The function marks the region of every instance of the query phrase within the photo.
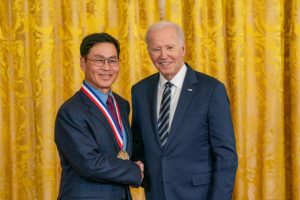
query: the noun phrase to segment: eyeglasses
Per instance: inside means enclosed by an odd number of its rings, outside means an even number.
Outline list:
[[[112,67],[116,67],[119,63],[120,60],[119,59],[114,57],[110,58],[100,57],[102,58],[98,58],[92,59],[86,58],[86,59],[91,61],[95,63],[96,66],[101,67],[105,65],[105,64],[107,60],[108,65]]]

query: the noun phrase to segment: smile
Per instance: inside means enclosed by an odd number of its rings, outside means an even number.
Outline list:
[[[158,63],[162,66],[166,66],[172,63],[170,62],[160,62]]]
[[[99,74],[100,77],[103,78],[107,79],[108,78],[112,77],[112,75],[110,74]]]

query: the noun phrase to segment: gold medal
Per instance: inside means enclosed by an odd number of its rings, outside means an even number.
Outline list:
[[[117,156],[119,158],[123,160],[129,160],[129,154],[124,150],[123,150],[119,152]]]

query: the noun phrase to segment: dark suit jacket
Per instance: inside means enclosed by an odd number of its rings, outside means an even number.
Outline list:
[[[144,184],[147,199],[156,200],[198,200],[202,199],[227,200],[231,199],[238,162],[235,146],[235,140],[231,117],[229,102],[224,85],[217,80],[204,74],[195,71],[188,66],[186,75],[170,130],[167,144],[162,148],[158,135],[157,124],[157,92],[159,77],[158,73],[146,78],[133,86],[132,91],[133,121],[132,123],[134,155],[134,160],[143,160],[145,165],[145,173]]]
[[[62,172],[60,188],[58,199],[88,199],[90,200],[95,199],[115,200],[130,199],[130,195],[128,185],[139,185],[141,181],[141,173],[139,167],[131,161],[118,159],[117,154],[120,150],[111,128],[108,123],[105,117],[92,101],[80,90],[72,97],[63,104],[59,110],[57,115],[55,127],[55,140],[61,160]],[[127,132],[128,144],[127,152],[132,153],[132,142],[128,118],[130,108],[128,102],[116,94],[113,94],[119,106],[124,126]]]

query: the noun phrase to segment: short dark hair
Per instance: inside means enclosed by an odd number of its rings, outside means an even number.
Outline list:
[[[117,54],[117,55],[119,59],[120,50],[120,46],[119,41],[112,36],[107,33],[103,32],[101,33],[95,33],[85,36],[80,46],[80,53],[82,57],[86,57],[88,54],[91,48],[98,43],[105,43],[105,42],[114,44],[115,48],[116,46]]]

